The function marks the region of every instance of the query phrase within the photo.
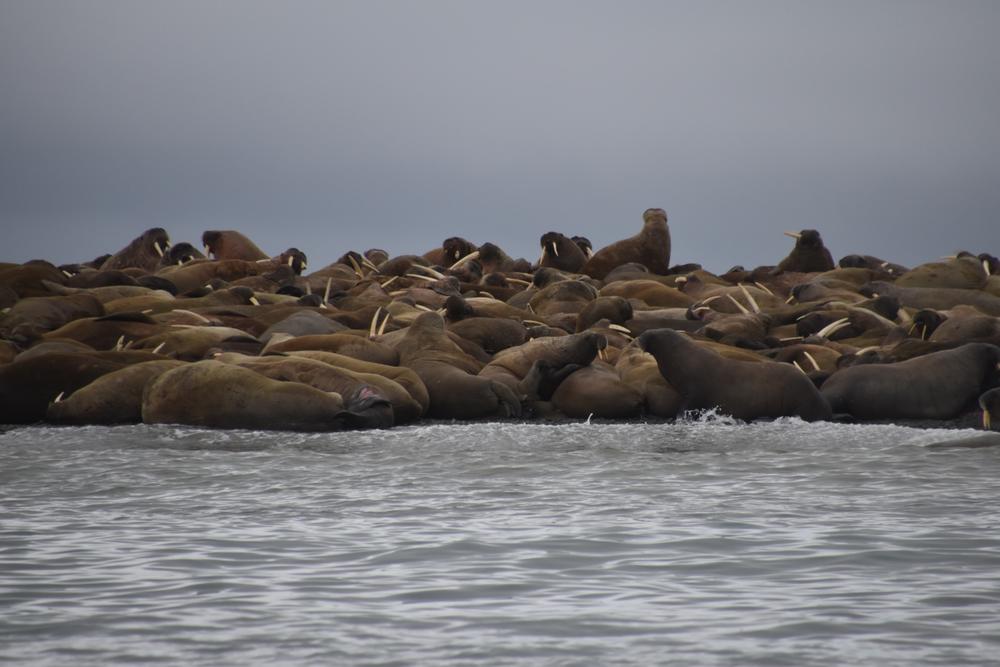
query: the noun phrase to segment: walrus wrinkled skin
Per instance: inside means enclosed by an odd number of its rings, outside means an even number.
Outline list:
[[[953,419],[974,408],[976,399],[986,390],[996,386],[998,379],[997,365],[1000,361],[1000,347],[983,343],[969,343],[955,349],[936,352],[891,364],[866,364],[851,366],[836,372],[825,381],[820,390],[836,414],[848,414],[863,420],[906,419]]]
[[[727,359],[698,345],[686,335],[670,329],[658,329],[645,332],[637,340],[640,347],[655,357],[662,375],[682,398],[680,411],[717,408],[724,413],[740,419],[775,418],[785,416],[797,416],[806,421],[829,420],[832,415],[830,407],[807,376],[791,365],[771,362],[757,363]]]
[[[166,423],[215,428],[269,430],[316,431],[337,431],[347,427],[349,419],[341,395],[328,393],[300,383],[273,380],[251,370],[211,360],[187,364],[164,373],[147,385],[143,398],[142,409],[143,423]]]
[[[632,262],[640,263],[653,273],[663,275],[668,274],[670,263],[671,243],[666,211],[659,208],[649,208],[643,214],[643,229],[633,237],[615,242],[597,251],[583,266],[580,272],[597,279],[602,279],[615,267]]]

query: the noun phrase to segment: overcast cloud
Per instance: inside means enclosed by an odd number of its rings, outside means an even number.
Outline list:
[[[79,261],[116,250],[150,226],[164,226],[175,240],[199,244],[202,230],[240,228],[270,253],[297,245],[317,268],[350,249],[382,247],[393,253],[425,252],[450,235],[495,242],[517,256],[538,257],[538,236],[549,230],[589,236],[596,248],[637,232],[647,206],[667,209],[674,243],[673,262],[699,261],[711,270],[776,263],[791,247],[781,230],[819,229],[835,257],[862,251],[910,265],[961,249],[1000,252],[1000,2],[948,2],[674,2],[274,1],[0,0],[0,261]]]

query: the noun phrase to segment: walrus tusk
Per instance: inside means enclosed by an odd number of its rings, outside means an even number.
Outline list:
[[[480,296],[484,296],[491,299],[496,300],[496,297],[489,292],[488,291],[484,292],[482,291],[477,292]]]
[[[912,318],[906,310],[902,308],[900,308],[897,315],[899,319],[902,323],[909,322],[913,321]]]
[[[541,266],[546,256],[547,252],[547,247],[543,244],[541,249],[541,253],[537,263],[539,267]]]
[[[155,240],[153,245],[156,252],[157,252],[158,256],[162,258],[164,255],[164,251],[161,247],[159,242]]]
[[[155,347],[152,351],[153,354],[159,354],[165,345],[165,340]]]
[[[746,287],[742,284],[738,284],[738,286],[743,293],[754,312],[755,313],[760,314],[761,310],[757,302]]]
[[[323,303],[328,303],[329,295],[331,290],[332,282],[332,277],[328,277],[325,288],[323,299]]]
[[[788,298],[786,299],[784,303],[786,304],[790,304],[795,300],[795,296],[794,294],[790,294]]]
[[[312,293],[311,287],[311,283],[307,281],[306,280],[305,287],[306,285],[306,290],[305,290],[307,295],[311,295]]]
[[[249,301],[252,305],[259,306],[261,305],[260,301],[254,296],[251,296],[249,300]]]
[[[437,279],[443,279],[446,277],[441,273],[432,268],[417,264],[414,264],[410,266],[413,269],[425,272],[429,275],[433,276]]]
[[[676,286],[677,283],[684,284],[689,281],[688,276],[683,275],[681,276],[677,276],[674,281]]]
[[[784,230],[783,234],[792,238],[795,238],[797,241],[801,236],[801,234],[795,232],[785,231]]]
[[[412,279],[416,279],[425,281],[430,282],[435,282],[439,279],[434,278],[430,276],[423,275],[410,273],[406,273],[405,276]]]
[[[524,319],[523,321],[522,319],[522,324],[529,324],[535,326],[548,326],[543,322],[535,320]]]
[[[387,310],[386,315],[381,324],[378,331],[378,335],[380,336],[384,334],[387,325],[391,317],[391,312],[390,314]]]
[[[804,374],[806,374],[806,373],[803,369],[798,363],[798,362],[793,360],[792,363],[798,370]]]
[[[389,292],[389,296],[394,297],[394,298],[402,295],[407,294],[408,290],[406,289],[399,289],[401,290],[396,290],[392,292]]]
[[[376,334],[378,318],[382,310],[382,306],[379,306],[373,315],[370,325],[369,334],[369,338],[373,338],[378,334]]]
[[[381,283],[381,287],[384,288],[391,284],[393,282],[398,279],[399,276],[393,276],[383,283]]]
[[[726,296],[736,305],[742,314],[749,315],[750,311],[736,300],[732,295],[728,294]]]
[[[610,329],[624,333],[631,334],[631,330],[622,325],[613,323],[608,326],[609,330]]]
[[[927,326],[923,324],[921,331],[921,340],[926,340],[927,336]]]
[[[720,296],[722,295],[713,295],[703,299],[699,302],[703,305],[706,305],[722,297]]]
[[[456,262],[461,257],[461,253],[460,249],[456,248],[453,254],[453,258]]]
[[[70,272],[66,270],[62,270],[62,273],[68,278],[74,277],[72,276],[74,275]]]
[[[917,325],[917,321],[914,321],[909,328],[907,332],[908,336],[912,335],[913,332]]]
[[[522,285],[529,286],[532,284],[528,281],[514,278],[506,278],[507,282]]]
[[[598,355],[599,359],[603,361],[607,361],[607,357],[606,348],[602,348],[598,350]]]
[[[365,276],[361,270],[360,266],[357,262],[352,255],[348,255],[348,258],[352,266],[355,273],[359,278],[363,278]]]
[[[765,285],[759,282],[755,281],[753,284],[760,289],[768,294],[774,297],[774,293]]]
[[[211,259],[213,254],[213,253],[208,244],[203,245],[205,256]]]
[[[816,335],[820,337],[825,337],[845,326],[849,325],[849,317],[844,317],[829,324],[816,332]]]
[[[207,318],[201,315],[190,310],[184,309],[174,309],[172,312],[176,314],[183,314],[188,315],[196,319],[205,324],[210,325],[211,321]]]
[[[813,367],[817,372],[821,370],[819,365],[815,359],[807,350],[803,350],[803,354],[809,361]]]
[[[305,272],[304,271],[307,269],[308,265],[306,261],[304,261],[302,262],[301,271]]]
[[[425,305],[421,304],[413,304],[416,309],[428,312],[433,312],[432,309]]]
[[[788,342],[799,341],[803,340],[803,336],[795,336],[791,337],[781,338],[778,341],[783,343]]]
[[[478,259],[480,255],[480,251],[477,250],[463,257],[453,264],[449,269],[453,270],[462,266],[466,263],[473,260]]]
[[[552,251],[555,257],[558,257],[559,255],[558,251],[557,244],[553,242],[552,245]]]
[[[60,392],[55,398],[52,403],[58,403],[62,401],[64,397],[65,393],[66,392]]]
[[[989,262],[986,259],[982,260],[981,264],[986,275],[986,276],[990,276],[991,275]]]
[[[118,339],[115,345],[115,350],[118,351],[122,350],[122,347],[124,343],[124,335],[121,335]]]
[[[991,415],[988,409],[984,409],[982,419],[983,427],[986,431],[991,429]]]
[[[184,262],[183,259],[178,259],[177,264],[179,266],[183,266]]]
[[[529,312],[533,314],[535,314],[535,312],[529,301],[526,305],[526,309],[528,313]]]

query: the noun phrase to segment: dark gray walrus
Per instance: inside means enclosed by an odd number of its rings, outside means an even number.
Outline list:
[[[834,412],[848,414],[863,420],[902,419],[953,419],[974,408],[978,397],[997,384],[1000,347],[983,343],[970,343],[954,349],[935,352],[892,364],[866,364],[851,366],[836,372],[821,386],[821,393],[829,402]]]
[[[655,329],[643,333],[637,340],[640,347],[654,356],[662,375],[682,397],[680,411],[715,408],[740,419],[774,418],[784,416],[797,416],[807,421],[828,420],[832,417],[830,407],[807,376],[789,364],[766,362],[761,363],[728,359],[699,345],[683,333],[670,329]]]

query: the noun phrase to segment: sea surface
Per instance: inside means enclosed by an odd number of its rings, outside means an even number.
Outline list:
[[[981,432],[878,425],[805,424],[795,419],[745,425],[712,415],[670,424],[433,424],[382,431],[318,434],[217,431],[172,427],[9,428],[0,434],[0,663],[15,665],[873,665],[983,665],[1000,663],[1000,447],[927,447],[945,440],[977,445]]]

